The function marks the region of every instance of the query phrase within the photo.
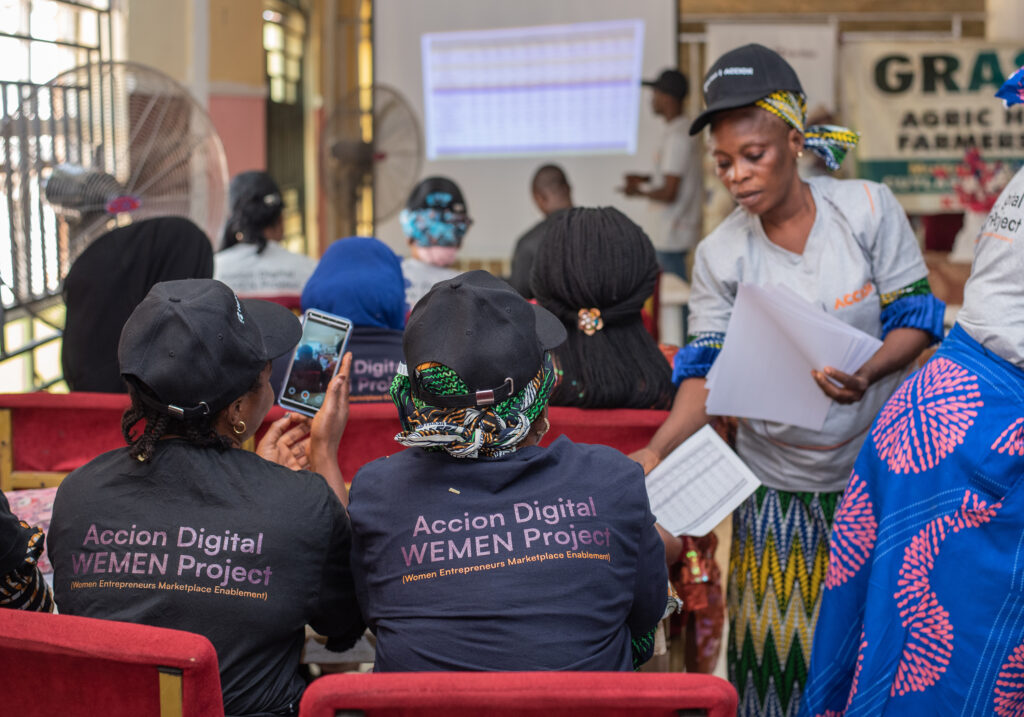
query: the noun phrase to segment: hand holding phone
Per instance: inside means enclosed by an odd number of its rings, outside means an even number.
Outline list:
[[[309,465],[307,450],[310,432],[310,418],[291,412],[271,424],[256,448],[256,454],[265,459],[293,470],[307,469]]]
[[[293,356],[277,403],[286,409],[313,417],[323,404],[326,390],[331,380],[339,370],[352,327],[350,320],[323,312],[310,309],[305,312],[302,319],[303,327],[302,336]]]
[[[312,421],[308,448],[309,468],[323,476],[344,506],[348,505],[347,489],[338,464],[338,452],[342,435],[346,427],[349,413],[349,395],[352,355],[347,351],[343,357],[339,372],[331,381],[328,387],[322,409]]]

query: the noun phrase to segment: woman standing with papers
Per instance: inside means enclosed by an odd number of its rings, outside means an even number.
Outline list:
[[[782,285],[841,320],[883,341],[881,348],[852,375],[824,366],[809,376],[833,402],[820,432],[774,422],[741,420],[735,444],[738,452],[764,485],[735,512],[727,600],[730,619],[728,674],[740,693],[740,715],[795,714],[798,708],[828,561],[828,541],[833,515],[868,427],[910,363],[927,345],[941,338],[943,305],[931,295],[918,245],[904,213],[889,190],[879,183],[818,177],[804,182],[796,171],[804,148],[821,156],[833,171],[858,137],[841,126],[805,127],[806,100],[795,72],[778,54],[754,43],[722,55],[709,71],[703,84],[707,109],[692,123],[691,134],[710,124],[710,146],[718,176],[740,206],[697,247],[691,302],[691,342],[676,355],[673,379],[679,387],[670,416],[645,448],[633,455],[648,471],[707,421],[705,378],[722,347],[739,284]]]

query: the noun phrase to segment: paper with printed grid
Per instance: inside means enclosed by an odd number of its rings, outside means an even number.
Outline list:
[[[647,488],[651,509],[660,524],[673,535],[703,536],[708,533],[742,503],[762,483],[711,427],[706,425],[670,453],[646,478]]]

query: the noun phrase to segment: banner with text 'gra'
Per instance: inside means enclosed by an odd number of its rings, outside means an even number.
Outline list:
[[[844,45],[841,52],[843,115],[840,122],[861,133],[861,140],[854,153],[858,176],[885,183],[893,190],[909,213],[929,213],[960,210],[950,183],[970,146],[977,147],[985,161],[1003,160],[1014,169],[1024,163],[1024,104],[1006,109],[993,94],[1012,73],[1024,63],[1024,44],[959,41],[946,43],[922,42],[855,42]]]

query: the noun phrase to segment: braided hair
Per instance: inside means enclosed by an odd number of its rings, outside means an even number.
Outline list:
[[[146,403],[141,397],[143,393],[152,400],[160,401],[159,397],[145,384],[133,376],[126,374],[125,378],[131,403],[122,416],[122,434],[129,447],[129,455],[141,462],[147,462],[153,457],[157,443],[166,436],[177,436],[198,447],[212,447],[222,451],[231,448],[235,445],[230,437],[218,434],[212,426],[217,414],[209,414],[188,421],[171,416]],[[261,384],[261,373],[247,392],[258,390]],[[134,430],[140,421],[146,422],[140,434]]]
[[[615,208],[573,208],[550,223],[534,264],[531,287],[539,303],[558,317],[568,329],[568,341],[552,352],[562,378],[552,393],[551,404],[592,408],[669,408],[674,394],[669,364],[642,323],[641,310],[646,300],[653,294],[659,270],[653,245],[642,229]],[[587,333],[580,327],[581,309],[592,313],[593,308],[600,312],[600,327]]]
[[[222,237],[221,251],[239,243],[249,243],[257,245],[257,254],[262,254],[267,245],[267,239],[264,234],[265,230],[280,221],[283,214],[283,200],[280,189],[274,180],[267,173],[260,171],[247,171],[239,174],[232,178],[229,189],[229,202],[231,214],[226,223]]]

